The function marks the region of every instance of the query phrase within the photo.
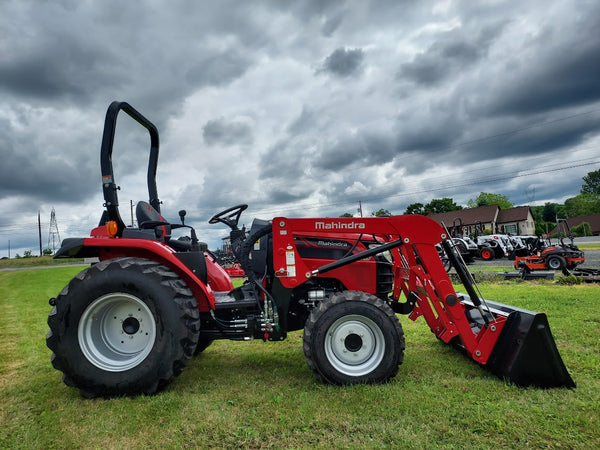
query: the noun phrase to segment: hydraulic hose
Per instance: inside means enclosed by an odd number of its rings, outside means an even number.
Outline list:
[[[250,259],[250,253],[253,248],[255,243],[261,238],[271,233],[272,231],[272,226],[268,225],[260,229],[254,233],[249,235],[244,241],[241,246],[239,258],[240,259],[240,263],[249,281],[255,282],[257,281],[256,276],[251,266]],[[268,269],[265,267],[265,271]]]

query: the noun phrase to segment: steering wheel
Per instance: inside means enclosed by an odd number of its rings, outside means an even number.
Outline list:
[[[227,209],[213,216],[209,220],[209,224],[215,224],[219,222],[223,223],[230,227],[232,230],[236,230],[242,212],[248,208],[248,204],[241,204]]]

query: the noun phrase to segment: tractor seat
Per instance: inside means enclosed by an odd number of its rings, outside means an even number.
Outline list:
[[[146,202],[140,200],[136,207],[136,216],[138,224],[138,228],[141,230],[154,230],[155,238],[160,241],[167,242],[170,240],[171,234],[171,226],[166,219],[162,217],[156,209]]]
[[[176,257],[198,277],[205,285],[208,281],[207,268],[203,251],[208,247],[203,243],[199,243],[200,251],[192,251],[192,242],[190,238],[186,236],[176,239],[171,239],[171,224],[157,225],[157,222],[167,222],[156,209],[146,202],[141,201],[137,203],[136,212],[136,216],[140,230],[145,229],[154,229],[156,238],[163,241],[175,251]],[[174,224],[174,228],[183,226]]]
[[[137,202],[136,211],[136,217],[138,224],[138,228],[144,228],[144,223],[155,222],[167,222],[167,220],[162,217],[158,211],[148,203],[144,201]],[[150,227],[153,228],[154,226]]]
[[[176,251],[181,252],[189,252],[192,247],[191,239],[186,236],[181,237],[177,239],[171,239],[171,228],[175,228],[180,225],[170,225],[166,219],[162,217],[158,211],[145,201],[139,201],[136,207],[136,216],[138,223],[138,227],[141,229],[154,229],[156,239],[163,241],[166,243]],[[204,243],[199,243],[202,250],[206,249],[207,245]],[[156,225],[160,222],[168,223],[164,225]]]

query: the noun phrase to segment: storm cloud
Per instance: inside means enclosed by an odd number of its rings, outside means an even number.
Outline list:
[[[357,74],[360,70],[361,65],[365,55],[361,49],[354,49],[338,48],[325,59],[322,67],[322,71],[327,72],[339,77],[348,77]]]
[[[596,37],[600,24],[600,5],[596,2],[554,2],[505,0],[482,3],[364,1],[360,2],[270,1],[171,2],[152,0],[140,5],[112,0],[99,2],[23,0],[3,2],[0,18],[0,211],[0,258],[9,239],[14,252],[37,248],[37,214],[40,210],[46,235],[51,208],[55,208],[61,236],[85,236],[97,223],[103,208],[99,154],[105,110],[112,100],[127,101],[159,127],[161,148],[157,179],[165,217],[176,219],[179,208],[189,211],[185,221],[195,226],[201,239],[216,248],[227,230],[205,223],[211,215],[234,204],[249,203],[244,222],[278,215],[333,216],[356,211],[359,200],[367,212],[382,208],[401,214],[408,204],[449,196],[462,205],[482,191],[504,194],[516,205],[561,201],[578,194],[584,174],[599,168],[600,120],[600,41]],[[149,134],[130,118],[119,116],[113,160],[123,216],[129,213],[130,204],[147,199],[146,178]]]

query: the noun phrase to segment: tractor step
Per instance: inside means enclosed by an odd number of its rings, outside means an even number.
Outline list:
[[[257,303],[256,299],[252,298],[247,298],[237,299],[226,292],[215,292],[215,310],[224,309],[249,309],[257,307]]]

